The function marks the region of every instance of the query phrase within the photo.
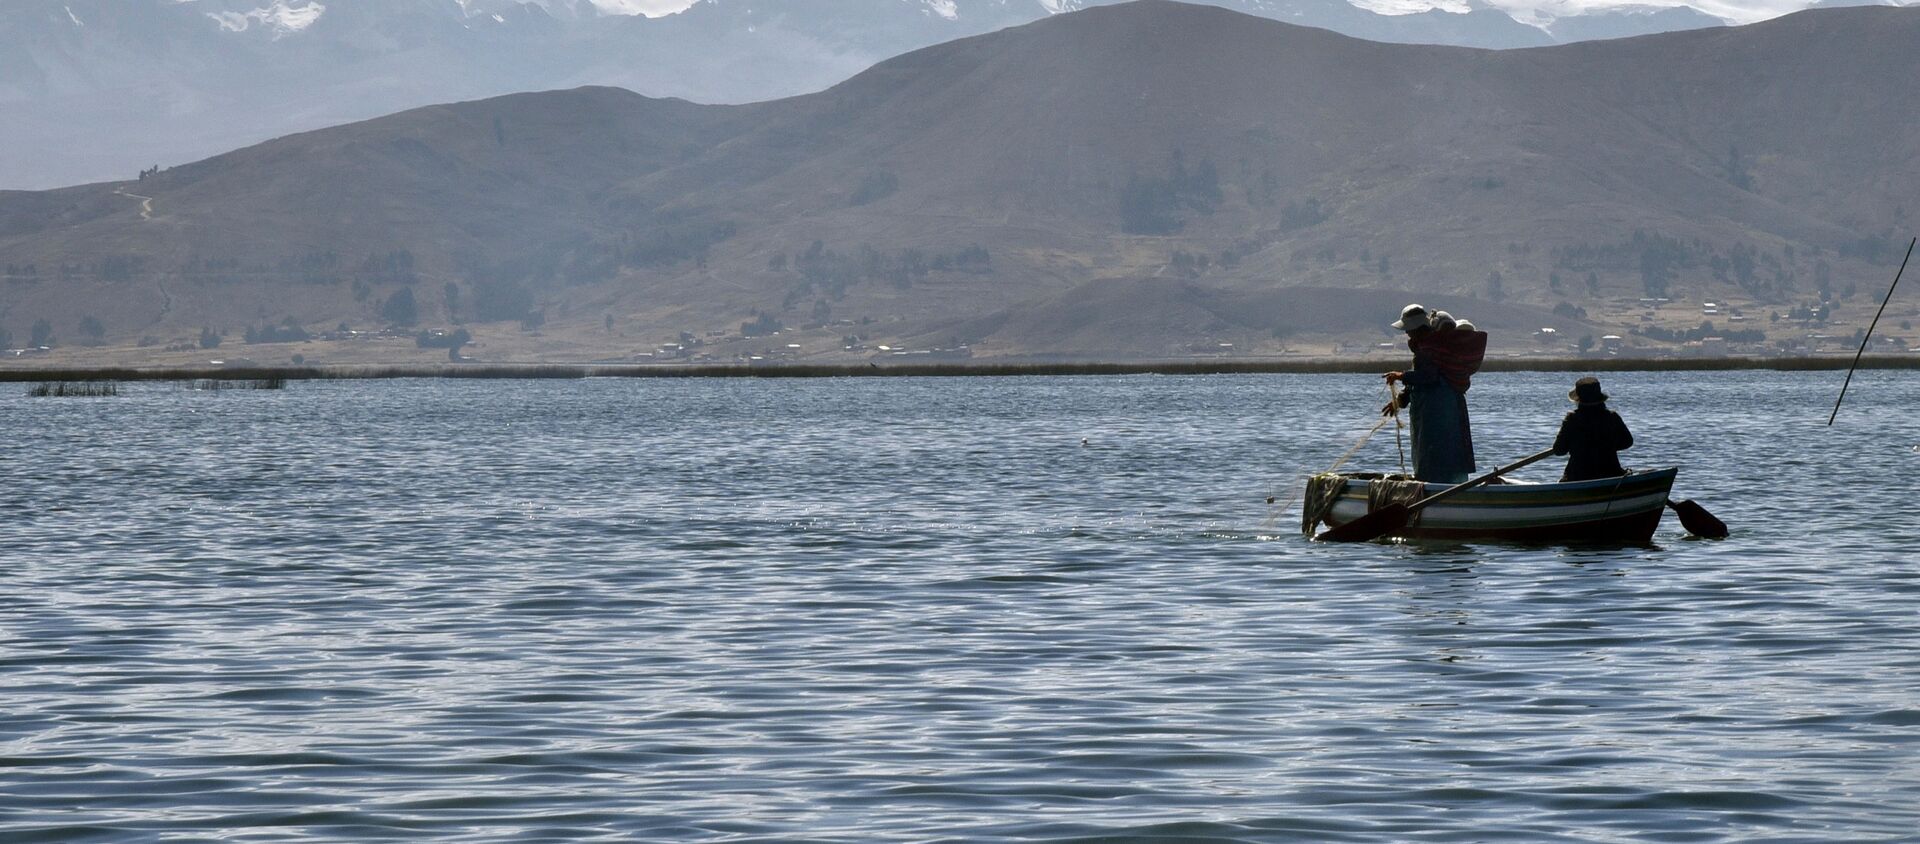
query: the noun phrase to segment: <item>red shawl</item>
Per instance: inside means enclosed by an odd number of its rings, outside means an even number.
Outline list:
[[[1415,354],[1419,365],[1430,364],[1456,389],[1463,394],[1469,389],[1472,375],[1478,372],[1484,360],[1488,335],[1483,331],[1451,329],[1431,332],[1419,339],[1409,337],[1409,347]]]

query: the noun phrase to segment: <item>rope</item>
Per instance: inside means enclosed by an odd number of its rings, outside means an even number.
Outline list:
[[[1604,518],[1610,515],[1612,506],[1617,500],[1618,489],[1624,484],[1624,480],[1632,474],[1629,472],[1620,476],[1616,481],[1615,485],[1610,491],[1610,496],[1603,509],[1602,517]],[[1662,505],[1664,509],[1664,502]]]
[[[1391,417],[1395,423],[1396,439],[1396,446],[1399,452],[1399,459],[1400,471],[1403,476],[1407,475],[1406,456],[1402,438],[1403,423],[1399,416],[1398,399],[1391,382],[1386,382],[1386,387],[1389,397],[1389,405],[1393,410]]]

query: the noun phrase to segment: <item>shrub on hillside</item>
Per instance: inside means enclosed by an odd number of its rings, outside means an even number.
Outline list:
[[[256,328],[250,325],[243,332],[243,344],[300,342],[308,340],[311,336],[292,316],[288,316],[278,325],[269,324]]]
[[[412,326],[417,322],[418,316],[417,304],[411,287],[403,287],[390,295],[380,308],[380,315],[386,321],[397,326]]]
[[[438,331],[423,331],[416,335],[416,343],[418,348],[442,348],[457,349],[469,343],[471,339],[469,332],[463,327],[452,332]]]

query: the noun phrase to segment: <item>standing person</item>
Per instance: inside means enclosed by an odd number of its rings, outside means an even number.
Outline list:
[[[1412,368],[1383,375],[1389,384],[1402,383],[1406,388],[1383,409],[1383,414],[1395,414],[1401,406],[1409,409],[1416,478],[1425,482],[1462,483],[1476,469],[1465,395],[1484,358],[1486,338],[1485,332],[1437,329],[1432,311],[1413,303],[1402,310],[1400,319],[1390,325],[1405,332],[1414,358]]]
[[[1610,478],[1625,475],[1626,471],[1618,461],[1618,452],[1630,448],[1633,443],[1632,435],[1618,414],[1606,406],[1607,397],[1596,377],[1583,377],[1576,382],[1568,398],[1579,405],[1566,415],[1553,446],[1553,455],[1567,455],[1569,459],[1560,481],[1566,482]]]

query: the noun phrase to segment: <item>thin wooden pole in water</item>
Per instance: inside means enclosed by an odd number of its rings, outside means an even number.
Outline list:
[[[1843,386],[1830,417],[1828,427],[1832,426],[1852,376],[1861,358],[1881,315],[1890,301],[1895,289],[1914,250],[1915,244],[1920,242],[1920,236],[1910,240],[1909,248],[1883,302],[1865,333],[1860,347],[1844,381]]]

